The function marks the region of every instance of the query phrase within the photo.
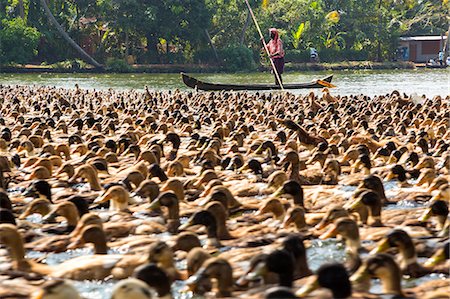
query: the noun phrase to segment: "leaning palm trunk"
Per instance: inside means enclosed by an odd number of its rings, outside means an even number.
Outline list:
[[[81,48],[64,30],[60,24],[58,22],[51,12],[46,2],[46,0],[40,0],[41,3],[50,22],[54,25],[61,36],[76,50],[84,61],[98,68],[103,68],[103,66]]]

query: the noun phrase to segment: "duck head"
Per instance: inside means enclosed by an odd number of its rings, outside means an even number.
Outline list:
[[[197,272],[195,275],[190,277],[186,283],[192,291],[196,292],[200,283],[206,279],[216,279],[218,283],[217,288],[216,297],[230,297],[232,292],[233,284],[232,268],[228,261],[224,259],[220,258],[209,258],[204,264]]]
[[[303,287],[296,292],[296,296],[300,297],[304,297],[320,287],[329,289],[332,293],[334,298],[349,298],[352,294],[352,287],[349,275],[346,269],[342,264],[336,263],[322,264],[317,271],[316,276],[312,277],[310,281]]]
[[[364,289],[367,290],[368,284],[371,278],[379,278],[381,281],[383,289],[383,293],[387,294],[391,294],[403,297],[403,293],[401,287],[401,278],[402,276],[400,268],[391,256],[386,254],[379,253],[369,257],[351,277],[350,280],[354,285],[359,285],[364,284]]]
[[[304,207],[304,196],[303,189],[300,184],[296,181],[292,180],[287,180],[289,181],[284,182],[283,186],[278,189],[273,195],[275,197],[280,196],[284,194],[288,194],[292,196],[294,203],[295,204],[299,206]]]

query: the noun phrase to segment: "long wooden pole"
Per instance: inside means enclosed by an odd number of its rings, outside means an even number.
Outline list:
[[[270,61],[277,80],[280,86],[281,90],[284,90],[283,84],[282,84],[280,76],[278,72],[272,59],[271,59],[269,50],[265,42],[264,37],[262,33],[258,23],[250,5],[248,1],[249,0],[245,0],[246,4],[254,22],[260,36],[262,43],[263,41],[264,48],[268,56]]]

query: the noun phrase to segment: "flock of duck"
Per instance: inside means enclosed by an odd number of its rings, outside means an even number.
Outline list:
[[[387,294],[396,298],[448,298],[450,293],[448,204],[450,199],[450,97],[414,98],[398,92],[372,97],[362,95],[332,96],[328,90],[304,95],[233,92],[207,93],[172,91],[130,91],[66,89],[50,87],[0,86],[0,298],[74,299],[83,297],[75,281],[112,282],[111,299],[187,298],[191,296],[257,298],[376,298]],[[344,259],[325,262],[324,253],[311,258],[311,253],[322,246],[343,252]],[[66,260],[47,264],[51,257],[66,252]]]

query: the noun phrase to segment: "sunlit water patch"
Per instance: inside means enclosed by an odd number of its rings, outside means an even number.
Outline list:
[[[432,273],[419,278],[408,278],[407,276],[403,276],[401,284],[403,289],[416,287],[422,284],[430,281],[439,280],[444,280],[449,277],[448,276],[444,274]],[[371,285],[370,292],[374,294],[382,294],[382,285],[380,280],[378,279],[374,279],[371,281]],[[380,298],[392,298],[392,296],[390,295],[384,295]]]
[[[307,250],[307,258],[309,266],[311,270],[316,271],[323,263],[337,262],[344,263],[346,255],[344,245],[340,242],[336,241],[336,239],[322,240],[315,239],[311,241],[311,246]]]
[[[104,282],[106,281],[74,281],[72,282],[83,298],[90,299],[107,299],[111,298],[112,291],[116,281],[111,281]]]
[[[383,209],[388,210],[402,210],[419,208],[424,206],[424,204],[409,200],[401,200],[394,204],[391,204],[384,207]]]

